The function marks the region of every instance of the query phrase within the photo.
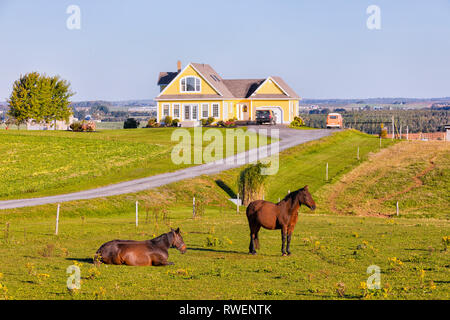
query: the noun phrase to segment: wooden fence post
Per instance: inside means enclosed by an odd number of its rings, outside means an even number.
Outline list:
[[[195,201],[195,197],[193,197],[193,218],[195,218],[196,214]]]
[[[239,197],[239,193],[237,193],[236,208],[238,214],[239,212],[239,199],[240,201]]]
[[[359,146],[358,145],[357,152],[357,160],[360,160],[359,152],[360,154],[359,150],[360,151]]]
[[[328,163],[326,163],[326,181],[328,181]]]

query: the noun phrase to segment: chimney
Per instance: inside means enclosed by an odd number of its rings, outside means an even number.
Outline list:
[[[181,62],[179,59],[177,62],[177,69],[178,73],[181,72],[182,66]]]

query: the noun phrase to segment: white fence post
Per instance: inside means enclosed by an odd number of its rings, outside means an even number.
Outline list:
[[[396,205],[396,215],[399,216],[399,204],[397,200]]]
[[[239,199],[240,201],[239,197],[239,193],[237,193],[237,197],[236,206],[237,213],[239,213]]]
[[[59,218],[60,208],[60,204],[58,204],[57,208],[56,223],[55,231],[55,235],[58,235],[59,223]]]
[[[195,197],[193,197],[193,217],[197,216],[196,215],[195,204]]]
[[[326,181],[328,181],[328,167],[329,167],[327,162],[326,165]]]
[[[136,227],[138,227],[138,201],[136,201]]]
[[[360,151],[359,153],[360,149],[358,145],[357,152],[357,160],[360,160],[360,155],[359,157]]]

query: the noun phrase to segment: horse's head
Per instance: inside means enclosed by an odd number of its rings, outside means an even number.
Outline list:
[[[315,210],[316,208],[316,204],[308,190],[308,186],[306,185],[305,187],[299,190],[298,199],[299,199],[299,203],[300,205],[303,204],[305,205],[312,210]]]
[[[181,235],[180,229],[178,227],[177,230],[171,229],[171,231],[173,234],[174,235],[172,245],[173,248],[177,248],[181,253],[185,253],[187,249],[185,244]]]

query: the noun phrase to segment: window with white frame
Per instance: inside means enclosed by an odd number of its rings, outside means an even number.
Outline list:
[[[198,105],[194,104],[193,106],[192,104],[192,120],[198,120]]]
[[[180,81],[180,86],[181,92],[200,92],[201,90],[201,82],[200,78],[193,76],[185,76],[187,77],[183,77]]]
[[[168,104],[163,104],[163,116],[169,116],[170,114],[170,105]]]
[[[173,104],[173,117],[176,118],[180,118],[180,104]]]
[[[212,104],[212,109],[213,115],[211,115],[215,118],[219,118],[219,104]]]
[[[190,105],[184,105],[184,120],[190,120],[190,116],[191,118],[190,113],[191,115],[190,109]]]
[[[209,104],[202,104],[202,118],[208,118],[209,116]]]

